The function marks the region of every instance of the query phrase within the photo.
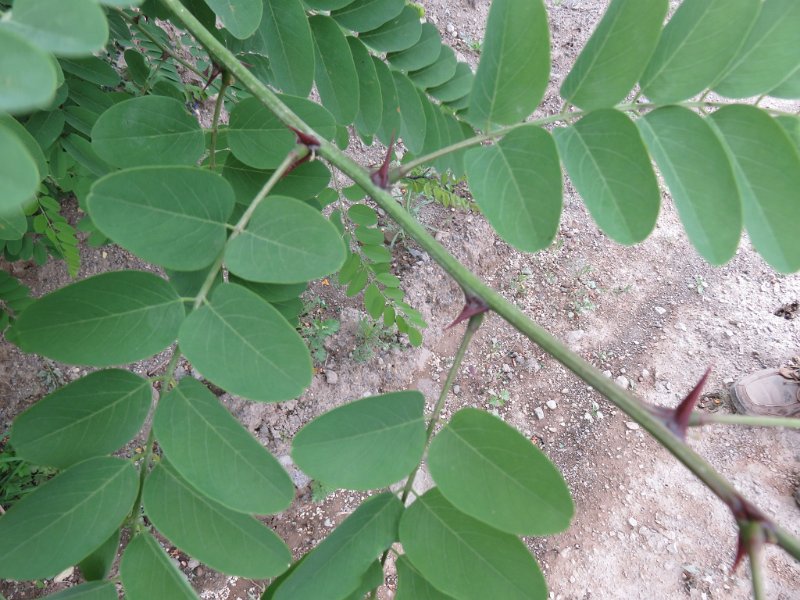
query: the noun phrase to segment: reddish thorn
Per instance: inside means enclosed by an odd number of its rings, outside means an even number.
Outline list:
[[[297,159],[288,167],[281,177],[284,177],[290,173],[296,168],[303,163],[309,161],[313,155],[313,151],[312,151]]]
[[[739,527],[736,552],[733,564],[731,568],[731,573],[735,572],[744,557],[751,549],[758,548],[766,542],[775,542],[773,524],[759,509],[737,494],[727,503]],[[755,530],[746,526],[754,524],[758,526]]]
[[[474,316],[488,311],[489,309],[488,305],[479,297],[465,293],[465,304],[462,310],[453,322],[444,329],[447,330],[464,321]]]
[[[742,560],[747,552],[746,543],[743,536],[741,529],[740,529],[738,534],[737,541],[737,547],[735,556],[734,561],[730,573],[734,574]]]
[[[295,133],[298,143],[304,145],[311,151],[311,155],[313,155],[315,151],[321,147],[321,143],[318,139],[295,128],[290,125],[287,125],[288,128]]]
[[[222,72],[221,68],[216,63],[212,63],[212,65],[208,81],[207,81],[202,90],[204,92]]]
[[[675,434],[680,439],[685,441],[691,415],[700,397],[703,388],[711,371],[710,366],[695,386],[675,409],[671,409],[655,406],[648,406],[650,412],[661,419],[667,428]]]
[[[391,138],[390,143],[387,148],[387,152],[383,163],[379,168],[371,173],[370,178],[373,183],[382,189],[387,189],[389,185],[389,168],[393,151],[394,141],[394,133]]]

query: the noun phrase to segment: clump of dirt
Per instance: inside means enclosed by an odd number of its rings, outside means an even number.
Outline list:
[[[800,295],[800,277],[776,275],[753,251],[746,237],[731,263],[713,269],[694,252],[667,197],[653,235],[635,247],[620,247],[600,233],[571,185],[566,182],[564,214],[555,244],[534,255],[520,254],[499,239],[480,215],[428,205],[419,207],[420,219],[451,253],[528,314],[622,386],[646,402],[671,408],[691,389],[709,365],[714,365],[701,409],[729,413],[726,388],[753,370],[780,365],[800,348],[800,320],[775,319],[775,306],[791,306]],[[446,408],[444,419],[466,405],[487,409],[522,431],[558,465],[570,488],[577,508],[572,528],[558,536],[525,539],[539,560],[554,599],[714,598],[741,599],[751,597],[747,565],[731,574],[737,529],[728,509],[635,423],[496,316],[489,316],[475,337]],[[308,390],[296,401],[258,405],[223,394],[222,400],[242,422],[285,465],[299,490],[291,509],[267,520],[299,558],[333,530],[363,500],[364,494],[337,491],[319,501],[320,490],[290,462],[291,438],[304,424],[336,406],[369,395],[410,388],[419,389],[433,405],[459,340],[463,325],[445,330],[463,307],[462,290],[421,250],[409,241],[396,245],[393,268],[401,273],[408,300],[428,321],[423,347],[414,349],[397,339],[378,346],[359,363],[359,324],[365,315],[359,299],[348,299],[333,285],[313,284],[308,295],[325,301],[315,316],[339,320],[339,330],[324,340],[327,356]],[[690,430],[687,443],[734,483],[742,493],[793,534],[800,535],[800,520],[793,496],[800,480],[800,439],[796,431],[714,426]],[[609,2],[603,0],[547,1],[551,23],[553,64],[551,84],[537,115],[560,111],[557,89]],[[24,355],[4,341],[0,346],[0,428],[8,428],[12,417],[46,393],[45,359]],[[488,5],[425,0],[426,15],[462,59],[476,67]],[[264,583],[221,576],[168,547],[203,599],[249,598],[263,589]],[[764,554],[767,597],[791,600],[800,588],[800,566],[780,550],[769,546]],[[147,268],[117,248],[82,249],[82,276],[122,268]],[[65,269],[57,262],[40,269],[26,269],[21,275],[37,296],[68,282]],[[33,598],[43,594],[32,586],[0,585],[7,598]],[[364,149],[357,140],[351,148],[365,165],[380,162],[380,149]],[[391,571],[379,598],[392,599],[396,581]],[[47,593],[76,581],[76,573],[57,583],[47,582]],[[421,491],[433,484],[424,468],[415,486]],[[67,379],[79,378],[86,370],[58,367]],[[134,368],[144,373],[160,364],[158,357]],[[190,376],[191,365],[180,366]]]

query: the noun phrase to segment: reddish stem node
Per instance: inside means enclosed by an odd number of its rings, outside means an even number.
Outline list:
[[[731,569],[731,573],[735,572],[745,555],[753,550],[757,550],[766,543],[775,543],[774,524],[759,509],[737,494],[728,505],[731,510],[739,528],[736,553]]]
[[[474,316],[488,311],[489,309],[488,305],[479,297],[465,292],[465,304],[462,310],[452,323],[451,323],[444,329],[447,330],[464,321],[469,319]]]
[[[370,177],[372,182],[377,186],[384,190],[388,188],[389,184],[389,168],[393,152],[394,142],[394,133],[387,148],[387,152],[384,160],[380,167],[371,173]]]
[[[306,146],[310,151],[312,157],[321,146],[321,142],[316,138],[297,129],[290,125],[286,126],[295,133],[297,139],[297,143]]]

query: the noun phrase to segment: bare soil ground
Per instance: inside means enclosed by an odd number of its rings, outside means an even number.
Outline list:
[[[554,246],[535,255],[522,255],[499,240],[482,216],[421,205],[419,216],[443,244],[465,264],[592,363],[647,402],[674,407],[710,365],[714,366],[706,391],[717,393],[701,402],[706,410],[732,412],[726,390],[729,383],[755,370],[779,365],[800,353],[800,320],[775,315],[777,309],[800,299],[800,276],[778,276],[756,255],[745,238],[736,257],[723,268],[711,268],[691,248],[667,195],[654,233],[646,242],[631,248],[620,247],[600,233],[568,182],[562,224]],[[611,405],[496,316],[489,316],[470,348],[444,417],[467,405],[492,410],[535,442],[559,466],[572,492],[577,512],[571,529],[555,537],[525,540],[539,558],[553,598],[574,600],[629,598],[750,598],[748,565],[730,573],[736,542],[736,526],[727,508],[666,452]],[[379,344],[368,361],[356,362],[364,343],[357,330],[365,312],[358,299],[348,301],[336,287],[315,283],[309,294],[326,300],[315,316],[340,319],[341,330],[326,341],[329,357],[305,394],[294,401],[266,406],[224,396],[234,414],[287,466],[299,489],[292,508],[268,521],[299,556],[314,546],[355,508],[363,495],[339,491],[314,503],[309,480],[290,463],[290,439],[303,425],[329,409],[367,395],[416,387],[433,402],[459,341],[460,330],[444,330],[461,308],[462,291],[413,243],[396,249],[395,264],[412,305],[422,312],[429,324],[423,347],[414,350],[401,343]],[[724,427],[692,429],[688,443],[732,481],[742,493],[794,534],[800,535],[800,509],[791,496],[800,482],[800,435],[795,431]],[[86,372],[24,354],[3,341],[0,346],[0,432],[8,427],[15,414],[45,395],[56,379],[73,380]],[[554,65],[550,87],[540,112],[558,111],[557,89],[608,3],[603,0],[549,0]],[[425,0],[426,14],[462,58],[475,66],[488,4]],[[255,598],[265,583],[221,576],[168,547],[203,598],[225,600]],[[800,565],[771,546],[765,553],[767,598],[790,600],[800,597]],[[102,271],[143,266],[115,247],[84,249],[82,277]],[[41,269],[13,267],[38,296],[68,282],[64,266],[53,262]],[[10,599],[40,597],[77,581],[74,572],[58,583],[45,582],[45,589],[0,582],[0,590]],[[391,574],[379,597],[392,599],[395,582]],[[159,366],[159,358],[134,367],[140,374]],[[380,152],[360,152],[364,163],[376,162]],[[421,491],[432,484],[424,471],[416,484]]]

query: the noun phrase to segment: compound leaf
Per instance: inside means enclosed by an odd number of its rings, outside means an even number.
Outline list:
[[[235,106],[230,115],[230,128],[228,132],[228,139],[233,155],[239,160],[249,166],[259,169],[276,169],[296,144],[295,134],[288,129],[278,118],[256,98],[247,98]],[[280,99],[324,139],[332,139],[336,132],[336,124],[332,115],[320,105],[305,99],[291,96],[279,95]]]
[[[419,70],[408,73],[408,77],[412,80],[415,85],[423,89],[433,88],[443,84],[452,78],[455,74],[457,65],[457,61],[454,51],[448,46],[443,45],[438,58],[434,63]]]
[[[408,49],[419,41],[422,29],[418,9],[407,4],[401,13],[377,28],[360,34],[359,39],[365,44],[377,52],[394,52]]]
[[[459,511],[449,503],[437,488],[433,488],[415,501],[404,513],[399,526],[400,541],[409,561],[436,589],[461,600],[483,600],[493,598],[528,600],[547,598],[546,584],[536,561],[518,537],[499,531]]]
[[[347,39],[352,55],[358,78],[359,90],[359,109],[355,119],[355,125],[360,135],[365,136],[373,135],[379,127],[381,122],[383,106],[380,83],[375,66],[372,60],[370,53],[359,38],[348,36]]]
[[[607,108],[590,113],[571,127],[558,129],[553,132],[561,157],[574,184],[600,228],[610,237],[620,243],[630,245],[645,239],[654,227],[660,207],[660,192],[645,148],[636,126],[622,113]]]
[[[786,217],[795,213],[797,206],[797,195],[800,188],[800,154],[782,127],[761,110],[751,106],[736,105],[722,108],[711,116],[711,122],[719,132],[731,161],[743,204],[744,224],[756,249],[770,265],[780,272],[791,273],[800,269],[800,239],[792,219]]]
[[[0,163],[0,214],[9,215],[15,212],[34,196],[40,181],[39,170],[36,161],[26,147],[25,143],[17,136],[13,129],[0,121],[0,156],[4,157]]]
[[[317,88],[321,99],[326,108],[330,110],[337,122],[341,124],[349,124],[354,120],[358,111],[358,105],[353,96],[353,92],[358,89],[358,77],[351,50],[340,27],[329,17],[321,15],[314,15],[309,20],[316,48],[315,73]]]
[[[404,0],[354,0],[342,8],[332,11],[331,15],[341,26],[356,32],[363,32],[375,29],[399,15],[405,6]]]
[[[27,352],[35,352],[67,363],[106,366],[127,363],[148,357],[158,352],[174,341],[184,317],[184,308],[181,300],[169,283],[154,274],[136,271],[118,271],[95,276],[57,290],[36,301],[21,314],[15,325],[18,345]]]
[[[270,514],[278,512],[289,506],[295,494],[291,479],[278,462],[224,407],[208,389],[195,379],[185,378],[160,401],[155,414],[153,426],[156,437],[171,466],[196,489],[216,502],[232,510],[245,513]]]
[[[641,79],[640,84],[644,94],[653,101],[664,104],[684,100],[701,92],[718,77],[730,62],[756,18],[761,0],[685,0],[679,7],[665,28]]]
[[[550,63],[550,44],[546,10],[541,0],[494,0],[490,9],[482,51],[469,104],[468,115],[469,121],[487,131],[493,124],[504,125],[521,121],[533,112],[543,95],[549,79]]]
[[[713,86],[714,91],[723,96],[734,98],[744,98],[766,93],[783,83],[800,65],[800,53],[798,49],[798,31],[800,31],[800,4],[794,0],[765,0],[754,24],[720,82]]]
[[[35,489],[16,503],[0,520],[0,577],[19,580],[52,577],[82,559],[99,546],[118,528],[133,506],[138,486],[136,472],[130,461],[112,457],[95,457],[73,466]]]
[[[62,469],[88,458],[111,453],[119,449],[139,431],[150,408],[152,392],[150,382],[125,370],[111,369],[92,373],[52,392],[16,418],[11,429],[12,444],[19,456],[35,464],[52,466]]]
[[[345,249],[340,236],[333,224],[312,207],[297,199],[281,196],[269,196],[256,208],[247,226],[240,235],[229,241],[225,253],[225,264],[231,272],[243,278],[259,282],[282,283],[298,283],[321,277],[337,270],[345,261]]]
[[[574,512],[569,491],[560,473],[540,450],[515,429],[487,412],[471,408],[464,408],[456,413],[435,437],[429,449],[428,464],[432,476],[443,496],[459,510],[502,531],[522,535],[548,535],[566,530]]]
[[[130,167],[152,165],[195,165],[206,148],[203,133],[197,120],[187,112],[180,101],[163,96],[150,95],[127,100],[114,105],[102,114],[92,128],[92,147],[103,160],[117,167]]]
[[[370,566],[377,557],[396,540],[398,523],[404,507],[393,494],[387,492],[367,499],[325,539],[315,549],[311,551],[277,589],[273,600],[293,600],[299,598],[343,598],[357,589]]]
[[[383,487],[400,480],[412,470],[421,457],[425,444],[424,397],[417,391],[403,391],[365,398],[334,409],[318,417],[298,432],[293,441],[292,456],[297,465],[313,478],[334,486],[350,489],[365,490]]]
[[[152,535],[145,531],[135,536],[127,546],[120,564],[120,575],[127,600],[197,600],[197,596],[185,578]]]
[[[215,502],[193,487],[175,472],[172,467],[162,463],[155,468],[148,477],[144,487],[143,500],[146,514],[158,530],[183,550],[214,569],[228,574],[257,579],[276,576],[289,567],[291,560],[291,554],[286,546],[275,533],[252,516],[233,511]]]
[[[547,247],[553,240],[558,229],[562,203],[562,175],[556,146],[548,132],[535,126],[526,126],[512,131],[496,145],[474,148],[466,153],[465,162],[471,190],[477,203],[493,227],[503,239],[521,250],[534,252]]]
[[[67,5],[61,0],[15,0],[9,19],[1,25],[12,29],[40,48],[61,56],[73,57],[90,55],[104,47],[109,34],[108,25],[103,11],[95,0],[71,0]]]
[[[405,71],[413,71],[421,69],[434,63],[438,58],[442,50],[442,43],[440,35],[435,25],[426,22],[421,25],[421,33],[420,38],[414,45],[407,49],[402,51],[389,53],[387,59],[393,68]]]
[[[181,349],[196,368],[213,382],[232,393],[254,400],[271,402],[295,398],[310,383],[312,368],[309,352],[301,338],[278,311],[253,292],[235,284],[222,284],[215,289],[209,302],[191,313],[181,328],[179,338]]]
[[[270,67],[274,77],[274,84],[286,93],[306,98],[311,89],[314,77],[314,51],[308,19],[299,0],[271,0],[264,3],[264,14],[261,25]]]
[[[670,106],[654,110],[636,123],[665,180],[690,240],[700,254],[711,264],[721,265],[732,258],[738,245],[742,228],[742,210],[739,194],[729,160],[719,140],[709,125],[695,113],[685,108]]]
[[[87,199],[87,204],[92,221],[103,234],[145,260],[168,268],[185,271],[199,270],[213,262],[225,245],[227,237],[226,223],[234,207],[234,193],[227,181],[215,173],[195,167],[153,167],[136,168],[112,173],[95,182]]]
[[[263,4],[262,0],[205,0],[206,3],[220,19],[227,30],[238,39],[247,39],[257,30],[262,18]]]
[[[586,110],[612,106],[628,94],[645,69],[659,39],[659,34],[668,6],[668,0],[613,0],[606,13],[582,51],[560,89],[560,94],[566,101]]]

